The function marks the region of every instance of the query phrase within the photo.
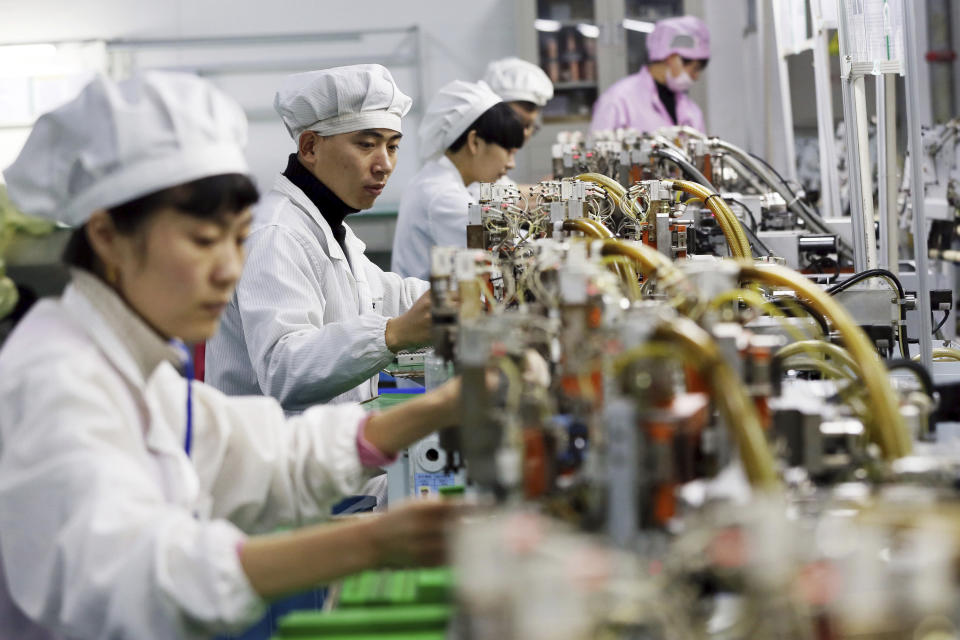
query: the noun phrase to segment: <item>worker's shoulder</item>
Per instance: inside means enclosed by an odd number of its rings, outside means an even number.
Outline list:
[[[600,98],[618,98],[628,93],[641,87],[644,82],[642,71],[623,77],[612,84],[601,94]]]
[[[258,204],[254,212],[254,219],[251,228],[248,249],[252,248],[267,238],[275,242],[295,242],[301,245],[311,245],[315,243],[316,226],[305,212],[285,194],[271,190]]]
[[[455,168],[446,167],[436,161],[420,182],[421,195],[421,203],[429,210],[440,210],[465,208],[471,199],[469,192],[462,182],[462,178]]]
[[[265,194],[254,208],[254,216],[252,229],[256,230],[265,226],[277,225],[295,228],[303,227],[304,213],[286,192],[273,189]]]
[[[39,301],[25,316],[6,340],[0,353],[0,380],[9,380],[13,377],[21,378],[40,369],[44,376],[54,376],[56,371],[74,370],[80,377],[82,369],[88,368],[92,360],[101,360],[97,346],[80,324],[83,319],[73,317],[57,300],[52,298]]]

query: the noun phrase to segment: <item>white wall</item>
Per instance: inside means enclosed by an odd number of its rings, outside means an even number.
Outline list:
[[[401,163],[377,204],[379,210],[395,209],[403,186],[418,169],[416,133],[424,103],[450,79],[478,79],[489,60],[515,54],[514,7],[510,0],[472,0],[468,2],[437,0],[375,0],[337,3],[327,0],[59,0],[0,0],[0,44],[88,39],[130,39],[348,31],[419,25],[423,37],[421,77],[413,67],[390,68],[403,90],[416,97],[420,80],[424,92],[404,126],[406,137],[401,146]],[[270,107],[280,72],[210,76],[244,105],[251,117],[251,138],[247,153],[260,186],[268,187],[274,174],[280,171],[294,145]],[[275,56],[334,60],[338,63],[381,61],[389,67],[396,36],[377,36],[360,41],[295,47],[281,54],[256,47],[228,53],[240,61]],[[142,66],[191,65],[199,59],[197,51],[162,50],[139,59]],[[24,137],[24,131],[0,131],[0,159],[13,158]],[[397,46],[397,54],[409,52],[409,47]],[[204,60],[216,55],[200,52]]]
[[[708,133],[725,139],[765,158],[781,171],[785,169],[787,158],[782,141],[784,128],[779,84],[779,75],[773,38],[772,8],[768,0],[755,0],[764,4],[765,23],[758,26],[766,35],[765,43],[760,42],[761,32],[748,30],[748,0],[711,0],[703,3],[705,20],[710,28],[711,38],[711,62],[704,76],[706,82],[707,124]],[[794,92],[792,103],[813,101],[812,84]],[[764,59],[760,58],[762,46],[765,53]]]

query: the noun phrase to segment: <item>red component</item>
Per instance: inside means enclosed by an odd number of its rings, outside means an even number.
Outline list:
[[[600,326],[602,321],[602,313],[601,308],[595,307],[590,309],[587,320],[588,326],[591,328],[596,328]]]
[[[537,498],[547,492],[548,486],[548,474],[547,449],[542,432],[538,429],[528,428],[523,430],[524,451],[523,470],[525,495],[529,499]]]
[[[951,63],[957,59],[957,54],[954,50],[932,50],[927,52],[925,57],[927,62],[934,63]]]
[[[759,396],[754,398],[754,402],[762,427],[765,431],[769,431],[772,425],[772,412],[768,404],[767,397]]]
[[[593,155],[593,153],[591,152],[587,152],[586,155],[587,158],[591,158]]]
[[[647,424],[647,433],[652,441],[658,443],[666,443],[672,440],[674,432],[672,425],[667,422],[650,420]]]
[[[205,342],[202,342],[194,345],[193,357],[194,359],[194,375],[195,379],[202,382],[205,378]]]
[[[653,500],[653,518],[656,523],[662,525],[666,524],[676,513],[676,504],[675,493],[676,485],[672,484],[664,484],[656,487]]]

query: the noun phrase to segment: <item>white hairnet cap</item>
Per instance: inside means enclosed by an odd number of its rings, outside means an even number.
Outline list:
[[[204,177],[230,173],[250,173],[243,154],[248,124],[240,106],[211,84],[193,75],[146,71],[118,84],[100,75],[89,83],[74,100],[38,118],[19,156],[4,173],[10,199],[25,213],[81,227],[94,211],[118,205],[148,194]]]
[[[531,102],[542,108],[553,96],[554,90],[553,85],[546,73],[537,65],[516,57],[510,57],[491,62],[488,66],[483,79],[490,87],[496,93],[505,101],[522,101]]]
[[[281,117],[290,135],[297,141],[304,131],[311,130],[321,135],[334,135],[367,129],[384,128],[401,132],[401,119],[411,109],[412,99],[400,91],[388,69],[378,64],[360,64],[291,75],[286,77],[274,100],[274,107]]]
[[[429,104],[419,129],[420,154],[423,159],[430,159],[443,153],[480,116],[494,105],[503,101],[483,82],[474,83],[456,80],[446,84]]]

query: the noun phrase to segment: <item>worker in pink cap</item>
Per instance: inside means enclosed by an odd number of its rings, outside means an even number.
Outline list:
[[[686,94],[706,66],[710,56],[709,34],[706,24],[693,15],[660,20],[646,40],[650,62],[638,72],[616,82],[603,93],[594,105],[591,131],[631,128],[648,133],[664,126],[687,125],[704,132],[705,126],[702,111]]]

